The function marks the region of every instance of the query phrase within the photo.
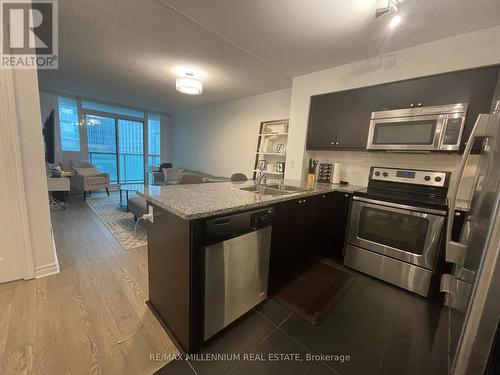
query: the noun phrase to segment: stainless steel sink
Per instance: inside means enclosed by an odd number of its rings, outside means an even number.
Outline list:
[[[268,184],[270,185],[265,185],[265,187],[282,191],[295,192],[303,192],[309,190],[307,189],[306,189],[289,185],[279,184]]]
[[[238,189],[242,190],[247,191],[264,195],[269,195],[274,196],[290,194],[291,192],[279,190],[278,189],[270,188],[266,186],[262,186],[254,185],[256,186],[252,186],[240,188]]]
[[[271,184],[267,185],[256,185],[245,187],[240,188],[240,190],[248,191],[250,192],[259,193],[263,195],[269,195],[274,196],[292,194],[292,193],[301,192],[307,191],[307,189],[300,188],[293,186],[289,185],[275,184]]]
[[[301,188],[289,185],[282,185],[278,188],[281,190],[296,192],[303,192],[309,190],[307,189]]]

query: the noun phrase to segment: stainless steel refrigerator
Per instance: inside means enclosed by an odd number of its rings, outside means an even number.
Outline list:
[[[492,113],[480,115],[469,139],[457,173],[457,181],[450,191],[450,206],[446,239],[446,260],[454,265],[451,273],[443,275],[441,281],[441,291],[445,293],[445,306],[434,343],[433,354],[442,359],[444,355],[446,364],[437,371],[437,366],[432,367],[435,373],[459,375],[466,374],[492,374],[499,370],[493,366],[498,366],[498,326],[500,313],[500,155],[500,100]],[[461,235],[460,242],[453,242],[451,238],[455,202],[462,179],[464,169],[472,151],[479,144],[476,174],[474,180],[474,190],[468,214]]]

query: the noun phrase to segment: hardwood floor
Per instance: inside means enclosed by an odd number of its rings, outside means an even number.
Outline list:
[[[147,247],[124,250],[104,225],[78,195],[71,197],[67,210],[52,210],[52,223],[61,271],[59,274],[39,279],[0,284],[0,374],[151,374],[167,363],[150,360],[150,354],[161,353],[177,354],[178,350],[144,303],[148,296],[147,275]]]

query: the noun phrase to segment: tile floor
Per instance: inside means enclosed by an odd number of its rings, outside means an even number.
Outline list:
[[[270,298],[242,317],[206,343],[200,354],[215,353],[240,354],[239,360],[204,361],[200,360],[187,360],[174,361],[159,370],[156,374],[197,374],[201,375],[218,374],[288,374],[374,374],[378,375],[407,374],[446,374],[446,355],[440,355],[430,368],[431,349],[435,340],[435,334],[441,313],[439,305],[413,294],[351,270],[347,270],[356,276],[355,282],[325,319],[319,326],[313,326]],[[350,361],[327,360],[307,361],[306,354],[329,354],[350,355]],[[269,361],[269,355],[275,353],[296,353],[302,361]],[[262,355],[267,361],[244,359],[245,352]]]

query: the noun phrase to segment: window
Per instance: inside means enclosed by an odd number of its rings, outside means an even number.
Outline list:
[[[127,108],[114,106],[101,103],[86,101],[81,101],[81,105],[83,109],[95,111],[104,112],[112,114],[138,118],[143,120],[144,116],[144,112],[139,111]]]
[[[161,121],[159,116],[161,115],[148,113],[148,166],[159,166],[161,162],[160,153],[160,125]]]
[[[79,125],[77,100],[65,97],[58,97],[59,117],[59,121],[61,144],[61,151],[69,151],[80,152],[80,129]]]

